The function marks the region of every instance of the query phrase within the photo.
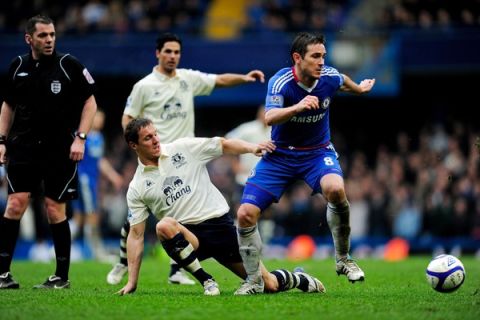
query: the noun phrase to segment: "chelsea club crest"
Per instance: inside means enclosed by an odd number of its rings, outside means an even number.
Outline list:
[[[322,101],[321,105],[324,110],[328,108],[330,103],[330,99],[331,98],[327,97]]]

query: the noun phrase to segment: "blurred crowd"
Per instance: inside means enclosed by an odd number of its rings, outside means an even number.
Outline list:
[[[248,9],[248,19],[244,31],[257,33],[274,31],[287,32],[297,32],[303,30],[316,30],[351,33],[359,30],[366,31],[385,32],[407,28],[446,30],[453,28],[480,27],[480,0],[460,0],[456,1],[442,0],[377,0],[355,1],[342,0],[334,1],[321,0],[315,1],[293,0],[258,0],[250,2]]]
[[[288,1],[265,0],[255,0],[250,2],[247,8],[247,21],[244,27],[244,33],[281,32],[292,32],[321,30],[324,31],[336,31],[341,30],[348,16],[348,12],[352,6],[352,2],[347,0],[329,1],[324,0],[314,1],[292,0]]]
[[[429,29],[435,27],[443,29],[447,29],[453,27],[472,27],[480,25],[480,1],[476,0],[458,0],[454,1],[442,0],[429,0],[425,1],[415,0],[397,0],[395,1],[388,1],[388,5],[384,9],[383,14],[379,16],[378,25],[383,25],[388,28],[401,27],[418,27],[422,29]]]
[[[55,21],[57,34],[65,34],[80,35],[95,32],[125,33],[130,32],[157,32],[170,31],[187,34],[200,34],[206,9],[210,0],[75,0],[66,2],[50,0],[19,0],[11,2],[7,1],[0,4],[0,30],[15,32],[21,31],[27,18],[40,12],[47,14]]]
[[[380,1],[371,0],[365,1],[353,11],[349,21],[350,27],[373,31],[376,30],[389,31],[394,30],[411,29],[425,31],[433,30],[447,32],[455,28],[465,30],[472,28],[478,28],[480,25],[480,1],[476,0],[458,0],[454,1],[444,0],[396,0]],[[367,14],[372,12],[378,12],[378,14]]]
[[[480,0],[388,0],[384,1],[372,0],[361,1],[357,0],[338,0],[334,1],[322,0],[244,0],[243,21],[239,27],[244,35],[256,35],[313,30],[330,31],[336,32],[361,30],[368,31],[377,30],[386,31],[405,28],[434,29],[448,30],[454,27],[480,27]],[[178,33],[194,35],[201,35],[205,32],[206,16],[212,0],[76,0],[65,2],[50,0],[19,0],[15,1],[1,1],[0,6],[0,30],[6,32],[15,32],[22,30],[26,18],[41,12],[49,15],[56,21],[57,33],[78,35],[96,32],[107,32],[120,34],[132,32],[155,32],[172,31]]]

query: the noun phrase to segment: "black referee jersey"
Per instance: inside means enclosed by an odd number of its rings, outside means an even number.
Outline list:
[[[8,74],[6,93],[4,100],[12,107],[15,112],[14,120],[9,135],[9,140],[19,138],[26,141],[42,140],[46,141],[70,141],[78,127],[85,102],[94,92],[95,88],[94,81],[86,68],[74,57],[68,54],[54,52],[51,56],[45,56],[38,60],[34,60],[31,53],[16,57],[11,63]]]

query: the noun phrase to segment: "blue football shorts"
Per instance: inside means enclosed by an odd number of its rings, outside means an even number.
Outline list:
[[[79,183],[78,185],[79,189],[78,191],[79,195],[78,199],[72,201],[72,208],[77,212],[84,214],[88,214],[97,213],[98,205],[97,196],[98,192],[98,188],[96,179],[92,178],[87,174],[83,173],[78,176]]]
[[[321,193],[320,181],[323,176],[330,173],[337,174],[343,177],[343,173],[341,169],[337,154],[332,144],[328,146],[312,150],[291,150],[278,148],[272,153],[268,153],[264,155],[252,172],[246,183],[242,198],[241,203],[249,203],[259,207],[262,211],[272,204],[272,202],[277,202],[288,187],[296,181],[301,180],[305,181],[312,189],[314,194]]]

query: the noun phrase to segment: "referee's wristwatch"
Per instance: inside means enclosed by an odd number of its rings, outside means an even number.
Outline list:
[[[80,138],[82,140],[86,140],[87,138],[87,134],[83,132],[76,132],[75,136]]]

